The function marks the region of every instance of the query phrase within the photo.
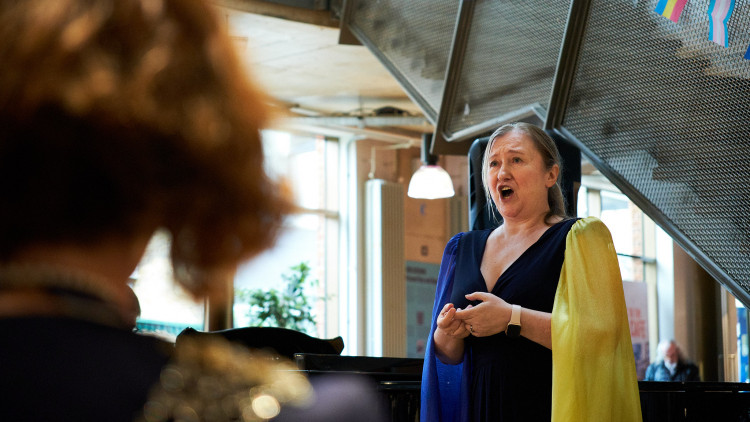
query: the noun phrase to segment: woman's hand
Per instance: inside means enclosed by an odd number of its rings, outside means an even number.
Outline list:
[[[465,296],[472,301],[478,300],[482,302],[474,307],[470,306],[463,310],[457,309],[453,317],[455,321],[462,321],[467,330],[476,337],[490,336],[506,330],[512,311],[512,306],[502,299],[492,294],[483,292],[475,292]],[[521,331],[522,336],[547,348],[551,349],[551,313],[544,312],[521,307],[520,313]]]
[[[468,300],[473,301],[479,300],[481,303],[475,306],[470,306],[463,310],[459,310],[455,311],[454,320],[462,323],[468,332],[477,337],[482,337],[496,334],[505,330],[510,319],[512,307],[504,300],[490,293],[480,292],[475,292],[465,296]]]
[[[455,319],[455,313],[461,309],[454,308],[453,304],[447,303],[443,308],[437,318],[436,323],[436,328],[433,337],[436,355],[441,361],[447,364],[458,364],[463,360],[464,348],[464,339],[470,334],[463,321]]]
[[[437,318],[436,324],[437,326],[436,331],[438,330],[442,331],[442,334],[460,339],[466,338],[470,333],[467,327],[462,320],[455,319],[455,315],[460,309],[455,308],[452,303],[447,303],[443,308]]]

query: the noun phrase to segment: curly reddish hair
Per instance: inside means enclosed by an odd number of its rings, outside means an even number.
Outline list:
[[[220,267],[247,259],[271,244],[290,206],[282,188],[265,174],[260,132],[268,117],[264,96],[249,80],[213,7],[199,0],[6,0],[0,2],[0,173],[0,258],[7,260],[24,247],[40,243],[68,243],[91,245],[106,236],[128,236],[163,226],[173,234],[172,257],[178,277],[194,294],[206,289],[202,276]]]

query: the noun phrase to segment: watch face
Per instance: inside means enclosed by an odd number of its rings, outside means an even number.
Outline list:
[[[520,336],[521,329],[521,325],[512,324],[507,325],[506,334],[509,337],[515,338]]]

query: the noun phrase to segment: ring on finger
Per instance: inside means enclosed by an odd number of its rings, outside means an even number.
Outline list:
[[[474,332],[473,325],[470,324],[470,331],[473,335]]]

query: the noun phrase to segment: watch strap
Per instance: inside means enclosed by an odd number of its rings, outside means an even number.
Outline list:
[[[512,305],[511,314],[510,320],[506,328],[505,332],[509,337],[513,337],[515,338],[520,336],[521,325],[520,323],[521,309],[521,305]]]
[[[512,305],[512,309],[511,316],[509,323],[509,324],[516,325],[521,325],[520,323],[521,311],[521,306],[516,304]]]

